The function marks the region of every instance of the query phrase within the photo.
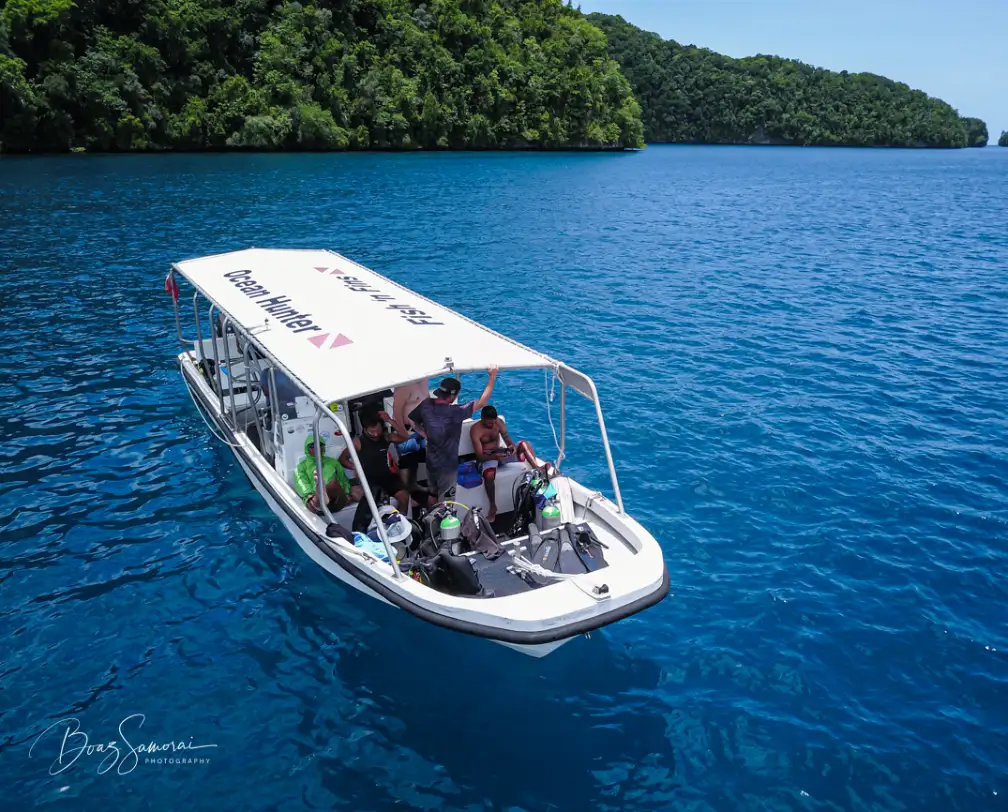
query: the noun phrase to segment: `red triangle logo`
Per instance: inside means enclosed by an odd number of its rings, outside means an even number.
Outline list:
[[[340,332],[334,339],[330,345],[330,349],[344,346],[352,344],[354,342],[349,338]]]
[[[314,345],[320,349],[329,337],[329,333],[325,333],[325,334],[314,336],[308,339]]]
[[[320,273],[324,273],[328,271],[329,269],[325,267],[315,267],[315,270]]]
[[[344,272],[338,269],[333,269],[330,274],[331,275],[344,275]]]

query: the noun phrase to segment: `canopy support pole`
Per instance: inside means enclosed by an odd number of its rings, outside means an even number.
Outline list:
[[[202,342],[202,332],[201,323],[198,311],[198,303],[199,291],[197,290],[193,296],[193,307],[195,322],[197,332],[196,345]]]
[[[590,377],[564,364],[560,364],[561,382],[565,381],[564,371],[570,373],[571,384],[575,390],[589,399],[594,404],[614,493],[616,504],[620,513],[625,513],[609,441],[596,386]],[[588,387],[586,391],[581,387]]]
[[[173,295],[173,307],[176,324],[177,336],[180,344],[184,349],[188,349],[189,344],[194,342],[188,342],[183,336],[181,332],[180,311],[179,313],[178,299]],[[173,266],[169,272],[169,277],[174,288],[177,292],[177,282],[175,279],[175,271]]]
[[[321,412],[318,410],[313,425],[313,434],[316,469],[316,499],[328,524],[336,524],[335,520],[328,507],[328,500],[325,485],[320,438],[320,424]],[[350,494],[348,492],[347,497],[349,503]]]
[[[223,394],[223,386],[220,369],[221,367],[214,325],[214,317],[213,317],[215,306],[211,303],[208,313],[208,318],[210,326],[210,339],[213,351],[214,361],[215,365],[214,372],[217,384],[216,389],[218,396],[220,412],[223,417],[225,413]]]
[[[596,389],[592,382],[593,398],[602,438],[609,471],[617,505],[620,513],[624,512],[623,503],[616,473],[613,459],[602,412]]]
[[[230,317],[225,317],[222,324],[222,328],[224,344],[225,358],[227,366],[227,373],[229,385],[229,394],[230,408],[232,419],[232,426],[236,432],[238,429],[237,423],[234,388],[235,390],[234,366],[231,359],[229,344],[227,338],[228,333],[227,329],[230,324]]]
[[[327,416],[333,420],[347,441],[347,448],[364,491],[364,497],[367,501],[390,563],[395,578],[403,578],[402,573],[397,563],[395,552],[389,541],[372,492],[359,458],[351,435],[346,426],[338,415],[330,411]],[[329,509],[324,488],[323,470],[320,448],[320,422],[324,413],[322,409],[317,409],[314,425],[313,424],[318,485],[317,498],[326,518],[330,524],[336,523]]]
[[[565,457],[566,410],[566,385],[561,379],[560,404],[560,428],[559,447],[557,461],[555,466],[559,471],[561,463]]]
[[[252,398],[252,383],[251,368],[252,364],[251,353],[251,342],[246,341],[243,359],[246,369],[246,389],[247,397],[252,408],[260,444],[260,454],[265,446],[265,432],[259,414],[258,399]],[[261,365],[258,365],[260,369],[260,376],[257,377],[259,388],[259,396],[262,397]],[[246,413],[245,428],[247,434],[248,422],[247,411]]]
[[[273,438],[274,454],[278,445],[282,443],[282,433],[279,428],[281,424],[279,407],[279,403],[276,390],[275,367],[271,364],[269,368],[270,383],[269,384],[269,405],[271,416],[271,429],[273,433]],[[279,443],[277,437],[281,438]]]

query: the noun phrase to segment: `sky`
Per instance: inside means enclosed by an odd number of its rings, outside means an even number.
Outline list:
[[[1003,130],[1008,130],[1008,0],[961,0],[957,7],[953,2],[936,0],[733,0],[573,0],[586,13],[597,11],[621,16],[634,25],[682,43],[706,47],[736,58],[760,53],[792,58],[823,68],[875,73],[900,81],[950,103],[960,114],[985,119],[993,144]]]

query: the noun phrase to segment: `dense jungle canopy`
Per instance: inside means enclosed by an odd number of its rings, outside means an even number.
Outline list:
[[[0,134],[3,151],[190,149],[245,147],[268,149],[567,147],[640,146],[643,142],[639,108],[600,31],[559,0],[427,0],[321,0],[303,3],[266,0],[7,0],[0,13]]]
[[[159,0],[0,0],[0,152],[191,150],[242,148],[298,150],[370,149],[623,148],[654,142],[964,146],[987,142],[984,122],[960,117],[949,105],[883,77],[830,72],[776,57],[733,58],[663,40],[612,16],[585,15],[557,0]]]
[[[836,72],[771,55],[734,59],[706,49],[683,45],[639,29],[617,16],[590,14],[587,19],[607,33],[610,55],[618,61],[642,107],[646,141],[678,143],[747,143],[821,145],[927,147],[986,146],[988,139],[987,125],[979,119],[961,117],[950,105],[901,83],[872,74]]]

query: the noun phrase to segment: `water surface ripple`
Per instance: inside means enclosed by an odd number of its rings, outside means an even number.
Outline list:
[[[59,803],[71,809],[444,810],[1001,810],[1008,790],[1008,232],[1008,150],[929,152],[653,147],[638,155],[188,156],[0,160],[0,438],[0,803],[9,810]],[[425,625],[342,587],[305,558],[201,422],[178,379],[174,325],[162,282],[170,260],[252,246],[333,247],[393,278],[591,373],[599,384],[627,507],[661,540],[674,586],[658,607],[539,661]],[[50,723],[74,716],[91,743],[121,741],[118,724],[133,713],[128,740],[209,744],[209,764],[126,764],[97,753],[57,763],[63,727],[34,742]],[[519,433],[550,449],[543,380],[537,375],[504,375],[496,401]],[[605,487],[607,473],[588,405],[572,397],[569,470],[587,483]]]

